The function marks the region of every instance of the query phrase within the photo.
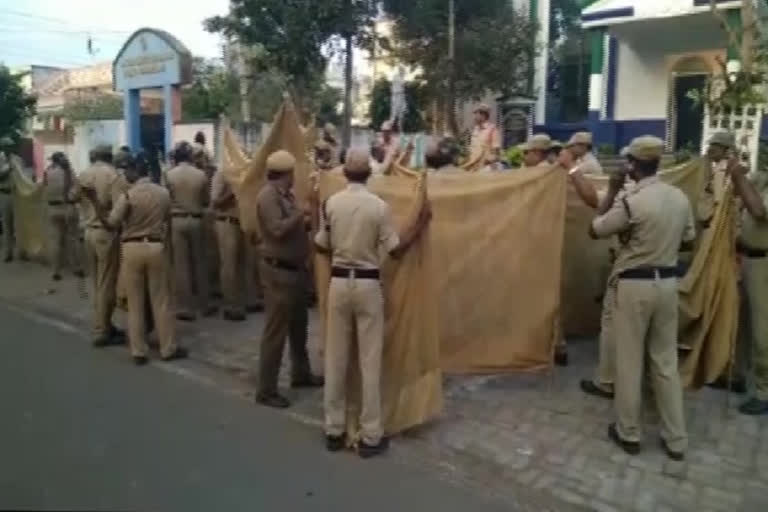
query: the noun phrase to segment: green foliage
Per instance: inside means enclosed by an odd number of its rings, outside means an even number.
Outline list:
[[[286,77],[295,94],[297,100],[311,96],[310,91],[317,92],[317,82],[321,81],[329,58],[324,52],[332,38],[352,34],[359,44],[366,44],[376,11],[376,1],[369,0],[231,0],[228,16],[217,16],[204,21],[207,31],[217,32],[246,46],[257,45],[264,50],[260,60],[261,68],[253,71],[262,72],[277,70]]]
[[[0,63],[0,137],[9,137],[17,142],[23,132],[25,121],[35,115],[36,109],[36,98],[26,93],[21,82],[24,75],[11,73],[8,68]]]
[[[675,165],[681,164],[692,160],[694,156],[697,152],[695,147],[693,143],[689,143],[684,146],[680,148],[675,152],[673,156],[673,160]]]
[[[513,168],[517,168],[522,166],[523,158],[523,152],[519,146],[511,146],[504,151],[504,155],[505,159],[509,165]]]
[[[534,39],[536,28],[525,13],[516,11],[509,0],[456,0],[455,68],[456,94],[459,99],[480,98],[490,90],[506,96],[527,93],[531,57],[536,53]],[[395,21],[393,41],[385,41],[384,46],[392,49],[394,54],[405,62],[422,70],[422,79],[429,84],[433,98],[448,93],[451,70],[448,49],[448,15],[447,2],[443,0],[383,0],[383,10]]]
[[[342,100],[343,95],[340,89],[324,84],[315,96],[312,105],[312,109],[316,114],[316,122],[318,126],[323,126],[327,123],[331,123],[337,126],[341,124],[342,120],[341,111]]]
[[[607,156],[611,156],[616,155],[616,150],[615,145],[607,143],[609,144],[602,144],[597,147],[597,151],[598,155]]]
[[[427,99],[424,86],[416,82],[409,82],[404,85],[407,107],[401,131],[408,133],[415,133],[425,129],[425,123],[422,114],[427,104]],[[382,123],[391,118],[391,82],[386,79],[380,79],[374,85],[371,95],[371,101],[369,107],[369,114],[372,129],[378,131]]]
[[[61,113],[62,117],[73,123],[79,123],[92,120],[98,120],[121,119],[123,116],[123,100],[120,95],[100,92],[67,99],[65,101]]]
[[[193,63],[193,83],[182,91],[182,115],[185,120],[217,119],[221,114],[230,113],[230,108],[238,104],[238,82],[236,76],[228,70],[220,63],[214,60],[206,60],[202,58],[194,58]]]

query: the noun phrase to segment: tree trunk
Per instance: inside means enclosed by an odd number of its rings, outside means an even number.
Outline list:
[[[456,81],[455,58],[455,0],[449,0],[449,23],[448,30],[449,46],[448,50],[449,56],[449,76],[448,91],[446,105],[446,117],[448,121],[448,128],[451,135],[455,137],[459,135],[459,131],[456,113]]]
[[[754,66],[754,55],[757,27],[757,20],[753,0],[742,0],[742,6],[741,11],[743,32],[742,34],[741,49],[742,70],[747,74],[751,73]]]
[[[345,83],[344,98],[344,113],[343,124],[342,141],[343,147],[349,147],[351,140],[352,95],[353,79],[353,43],[351,34],[346,37],[345,63],[344,76]]]

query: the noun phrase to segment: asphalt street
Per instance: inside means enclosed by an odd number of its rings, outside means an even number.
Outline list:
[[[386,457],[364,461],[351,453],[331,454],[325,451],[320,431],[174,372],[164,371],[161,361],[142,368],[133,367],[124,348],[93,350],[84,338],[0,307],[0,509],[108,511],[126,510],[147,511],[346,511],[487,511],[508,509],[426,473]]]

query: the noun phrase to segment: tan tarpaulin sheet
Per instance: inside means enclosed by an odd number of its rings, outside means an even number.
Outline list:
[[[46,204],[44,200],[42,187],[34,182],[24,174],[17,158],[12,158],[12,177],[14,189],[14,199],[15,229],[17,250],[29,259],[37,261],[47,261],[46,234],[47,229],[46,216]]]
[[[382,270],[387,310],[382,378],[382,394],[384,426],[387,433],[391,434],[425,422],[438,415],[442,408],[442,379],[440,368],[435,296],[432,283],[428,238],[429,234],[415,244],[401,262],[388,262]],[[294,108],[286,102],[277,114],[270,134],[251,162],[240,152],[231,133],[225,128],[223,140],[225,151],[232,153],[223,157],[224,168],[239,200],[242,223],[246,231],[255,232],[257,223],[254,200],[265,179],[265,160],[270,153],[279,149],[291,150],[299,163],[296,173],[296,190],[300,201],[305,198],[308,187],[309,163],[304,153],[306,146]],[[425,193],[413,180],[402,180],[398,182],[381,183],[375,190],[393,204],[395,220],[404,226],[420,207]],[[355,366],[351,364],[349,410],[350,434],[356,431],[356,412],[359,408],[359,376]],[[330,272],[328,259],[318,258],[315,268],[316,280],[326,285],[318,287],[321,311],[325,311],[327,288]],[[337,174],[335,184],[330,174],[324,174],[321,189],[325,195],[343,186],[343,180]]]

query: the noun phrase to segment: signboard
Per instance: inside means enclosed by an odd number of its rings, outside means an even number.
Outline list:
[[[120,91],[136,89],[153,88],[188,83],[191,79],[191,54],[179,41],[169,34],[163,31],[155,29],[140,29],[130,37],[118,54],[113,65],[113,70],[115,90]]]

